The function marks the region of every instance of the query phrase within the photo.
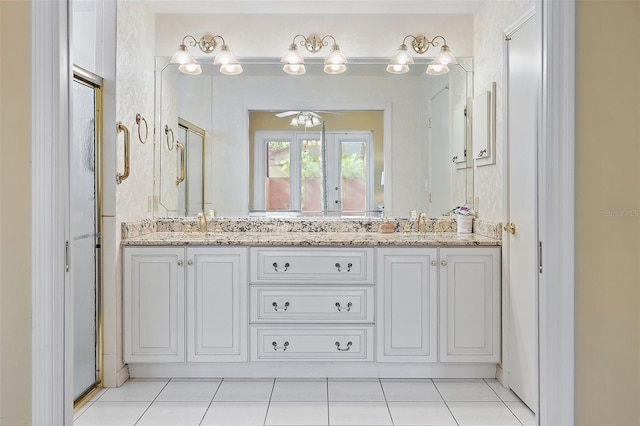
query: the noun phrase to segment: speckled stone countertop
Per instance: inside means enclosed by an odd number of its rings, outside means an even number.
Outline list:
[[[468,234],[456,234],[456,220],[446,219],[437,220],[431,219],[427,222],[427,233],[419,233],[415,231],[415,222],[404,219],[392,219],[388,220],[394,227],[395,233],[381,233],[376,231],[383,220],[376,219],[339,220],[261,219],[227,219],[217,218],[207,221],[207,232],[198,232],[197,221],[191,218],[167,219],[152,219],[122,224],[122,246],[169,246],[173,245],[224,246],[395,246],[501,246],[500,224],[478,222],[478,230],[489,232]]]

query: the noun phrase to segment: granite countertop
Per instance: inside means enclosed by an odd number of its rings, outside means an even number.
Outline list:
[[[501,246],[501,240],[475,234],[458,234],[454,232],[428,233],[414,233],[342,232],[223,232],[154,232],[121,240],[124,246],[156,246],[187,245],[210,246],[310,246],[393,246]]]

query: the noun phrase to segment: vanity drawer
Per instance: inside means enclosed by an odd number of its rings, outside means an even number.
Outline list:
[[[368,286],[347,288],[343,287],[314,286],[288,286],[284,287],[262,286],[252,286],[250,291],[251,309],[251,322],[307,322],[374,323],[374,287]]]
[[[373,250],[369,248],[360,249],[344,248],[305,248],[289,249],[267,248],[251,248],[251,281],[258,283],[278,283],[282,284],[290,282],[297,283],[308,282],[325,284],[346,283],[373,284]]]
[[[299,360],[332,361],[341,360],[373,361],[373,327],[332,327],[328,326],[280,327],[268,327],[256,326],[251,328],[251,361],[259,361],[285,359],[290,360]]]

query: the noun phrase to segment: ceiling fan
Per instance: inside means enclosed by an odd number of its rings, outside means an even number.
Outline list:
[[[276,114],[276,117],[281,118],[292,116],[294,117],[290,120],[290,125],[295,126],[313,127],[322,124],[324,121],[323,117],[316,112],[312,111],[303,111],[299,110],[297,111],[287,111]]]

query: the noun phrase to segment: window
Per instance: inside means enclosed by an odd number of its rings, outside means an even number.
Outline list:
[[[372,209],[373,192],[371,182],[373,181],[372,136],[370,132],[326,132],[325,137],[325,145],[323,150],[321,134],[317,132],[288,132],[256,131],[255,139],[254,210],[309,215],[329,213],[353,216],[362,216]],[[326,154],[326,177],[323,172],[322,154]]]

